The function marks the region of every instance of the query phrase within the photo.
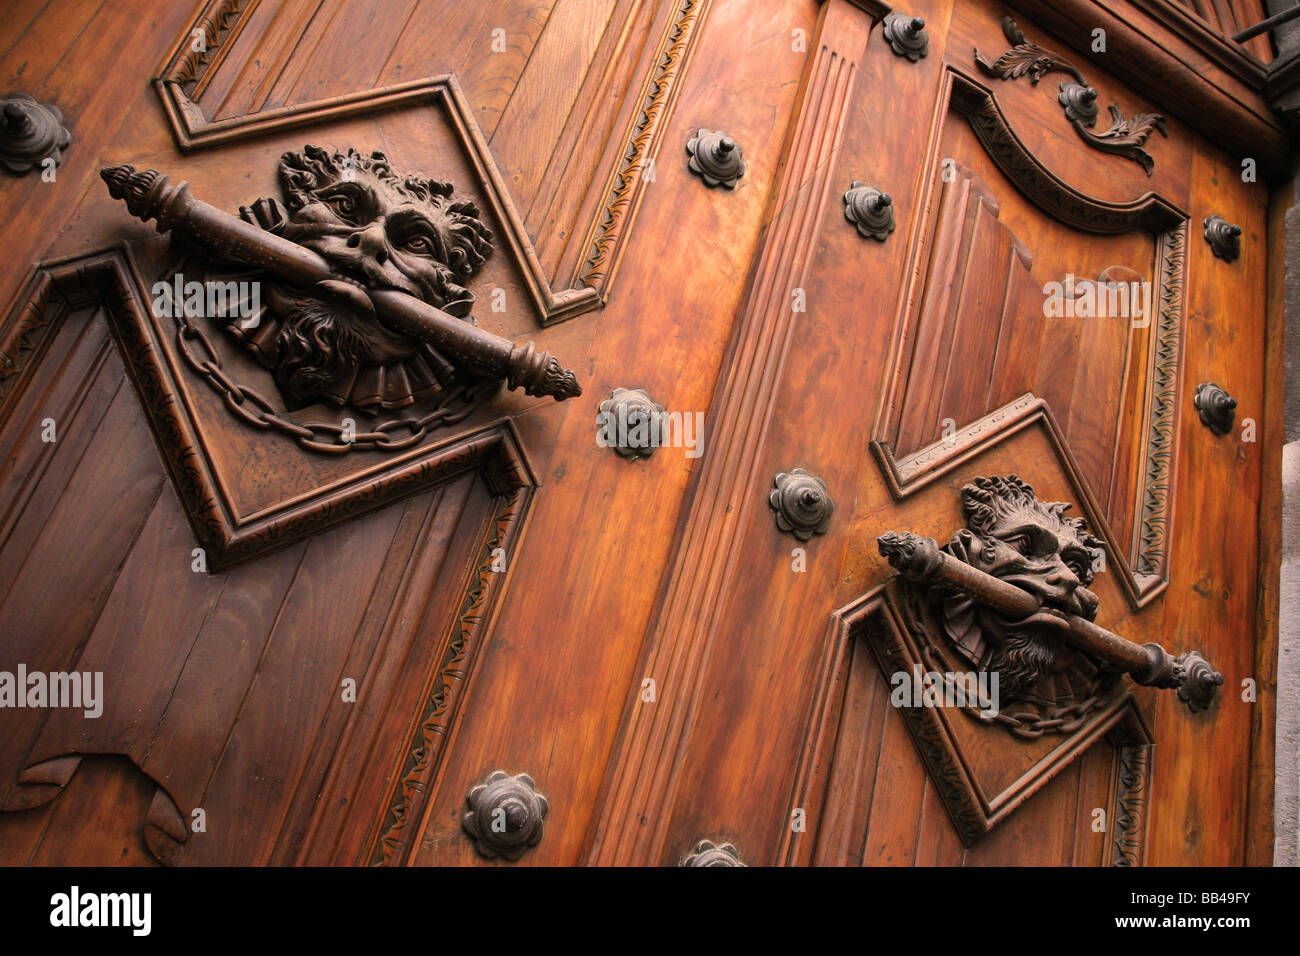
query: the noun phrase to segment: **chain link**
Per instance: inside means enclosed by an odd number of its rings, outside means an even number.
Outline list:
[[[438,406],[420,418],[395,417],[378,422],[371,431],[363,432],[331,422],[298,421],[275,413],[275,406],[255,390],[234,381],[223,371],[220,357],[207,336],[179,309],[177,340],[179,350],[186,363],[219,394],[232,414],[253,427],[276,431],[293,439],[302,447],[314,451],[341,455],[357,450],[397,451],[416,445],[436,429],[461,421],[473,411],[479,401],[500,386],[498,381],[482,380],[459,385],[442,396]],[[394,435],[404,429],[405,435]]]
[[[1080,727],[1091,713],[1107,699],[1107,695],[1097,694],[1079,702],[1050,709],[1044,713],[1032,711],[1019,711],[1008,713],[1000,710],[994,715],[986,715],[979,709],[963,702],[962,707],[969,715],[983,723],[999,723],[1007,727],[1012,734],[1025,739],[1037,739],[1048,733],[1069,734]],[[962,692],[962,700],[965,701],[965,687],[958,688],[952,676],[945,671],[937,671],[943,681],[946,699],[957,699],[950,694],[959,688]],[[937,653],[932,647],[924,647],[923,651],[931,666],[944,665],[943,661],[936,661]]]

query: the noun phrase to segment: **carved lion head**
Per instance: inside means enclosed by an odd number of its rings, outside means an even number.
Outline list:
[[[397,175],[383,152],[375,151],[365,157],[351,148],[344,154],[309,145],[301,152],[286,152],[281,159],[279,174],[291,225],[286,235],[325,257],[338,273],[373,288],[394,288],[417,297],[453,315],[466,316],[475,297],[460,284],[475,273],[491,250],[491,233],[478,218],[479,211],[473,202],[452,200],[453,185],[433,179]]]
[[[1039,501],[1032,487],[1014,475],[1003,477],[979,477],[962,489],[962,505],[967,527],[957,532],[943,550],[962,561],[1038,596],[1044,607],[1093,620],[1098,609],[1098,598],[1089,588],[1094,576],[1094,562],[1101,549],[1101,542],[1087,531],[1083,519],[1066,516],[1069,503]],[[1018,622],[959,596],[946,602],[945,626],[950,636],[967,648],[978,647],[984,669],[998,671],[1003,688],[1013,697],[1031,696],[1035,685],[1045,676],[1059,671],[1072,662],[1073,654],[1064,644],[1062,628],[1052,626],[1058,620],[1049,613],[1040,613]]]

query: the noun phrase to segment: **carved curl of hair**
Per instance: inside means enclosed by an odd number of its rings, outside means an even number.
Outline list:
[[[1064,514],[1072,507],[1069,503],[1039,501],[1032,487],[1015,474],[1002,477],[979,477],[962,488],[962,505],[968,528],[983,537],[989,537],[1006,517],[1021,509],[1035,509],[1053,517],[1074,531],[1085,548],[1095,552],[1102,551],[1102,542],[1089,532],[1083,519]]]
[[[416,176],[401,177],[393,170],[388,157],[377,149],[365,157],[350,147],[346,153],[330,152],[318,146],[307,144],[301,152],[286,152],[281,156],[279,175],[287,209],[293,214],[311,201],[313,191],[342,178],[345,170],[366,171],[402,195],[432,208],[434,220],[444,220],[450,233],[448,247],[442,251],[448,267],[460,278],[470,278],[492,250],[492,232],[481,222],[476,204],[470,201],[452,202],[452,183]]]

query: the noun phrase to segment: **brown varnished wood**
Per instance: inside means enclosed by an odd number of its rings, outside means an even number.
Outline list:
[[[906,12],[926,18],[930,54],[914,64],[896,56],[879,35],[883,5],[845,0],[604,0],[197,2],[159,8],[62,0],[0,24],[0,70],[70,116],[74,137],[54,184],[7,178],[0,201],[13,254],[0,267],[0,346],[17,364],[0,382],[0,668],[101,669],[112,692],[98,722],[69,711],[7,711],[0,762],[0,861],[443,865],[481,862],[459,825],[467,790],[495,769],[530,774],[551,803],[544,839],[516,864],[677,863],[701,838],[733,843],[751,865],[1108,864],[1241,864],[1271,860],[1272,723],[1280,412],[1280,235],[1288,187],[1241,181],[1241,157],[1276,163],[1286,140],[1260,95],[1267,41],[1235,49],[1220,34],[1259,19],[1258,1],[1186,5],[1170,0],[1024,0],[1011,4],[1027,37],[1076,63],[1107,105],[1166,115],[1169,135],[1148,140],[1154,170],[1087,146],[1061,113],[1056,77],[1000,82],[977,71],[972,50],[994,57],[1007,47],[994,0],[918,0]],[[503,392],[409,458],[480,441],[483,454],[342,513],[348,481],[384,482],[389,458],[318,457],[246,425],[176,360],[173,330],[160,324],[155,347],[172,378],[152,392],[131,349],[129,298],[181,261],[168,242],[127,217],[93,176],[100,165],[162,168],[226,213],[275,191],[276,158],[309,142],[387,152],[397,169],[448,179],[479,205],[498,246],[474,281],[478,327],[509,342],[535,341],[573,366],[586,391],[565,404]],[[944,539],[962,523],[957,493],[975,475],[1016,474],[1088,519],[1109,550],[1096,623],[1134,641],[1203,651],[1227,678],[1213,710],[1191,715],[1170,693],[1134,688],[1135,707],[1046,767],[1059,738],[1007,743],[968,721],[953,731],[981,787],[1013,794],[992,829],[968,847],[866,640],[845,639],[833,616],[890,581],[874,539],[897,527]],[[1043,284],[1107,271],[1158,283],[1167,234],[1185,223],[1181,320],[1160,567],[1143,571],[1156,333],[1114,320],[1044,318]],[[189,570],[196,532],[168,463],[167,398],[174,398],[239,516],[297,503],[315,521],[208,575]],[[705,456],[667,449],[630,463],[593,441],[595,405],[617,387],[642,388],[671,410],[706,413]],[[763,502],[773,475],[798,466],[824,479],[836,506],[827,534],[802,543],[779,533]],[[743,146],[747,170],[734,191],[710,189],[687,171],[683,144],[701,128],[723,129]],[[898,226],[884,243],[863,239],[844,218],[841,195],[856,180],[890,192]],[[1236,433],[1215,439],[1191,411],[1190,388],[1217,380],[1238,399]],[[1214,259],[1199,230],[1210,213],[1243,226],[1241,259]],[[942,419],[980,429],[956,455],[920,462]],[[208,57],[185,54],[190,27],[210,16],[222,28]],[[1124,755],[1147,733],[1150,773],[1129,784]],[[998,151],[983,95],[1020,152]],[[971,175],[943,184],[940,161],[951,157]],[[1087,50],[1093,24],[1107,28],[1108,54]],[[195,807],[207,810],[209,833],[184,833]],[[343,677],[358,679],[359,704],[339,700]],[[37,440],[45,416],[58,420],[59,443]],[[1258,703],[1240,701],[1244,677],[1258,681]],[[1127,847],[1115,827],[1140,807]],[[1259,424],[1256,443],[1239,440],[1244,418]],[[791,832],[792,810],[806,810],[807,831]]]

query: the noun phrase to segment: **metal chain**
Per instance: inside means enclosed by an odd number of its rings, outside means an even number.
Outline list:
[[[961,705],[968,714],[983,723],[999,723],[1005,726],[1016,736],[1027,739],[1037,739],[1048,733],[1069,734],[1082,725],[1090,713],[1102,704],[1107,697],[1103,695],[1094,695],[1082,701],[1050,709],[1044,714],[1031,711],[1000,712],[988,717],[980,710],[965,703]],[[938,671],[944,684],[945,692],[953,690],[956,682],[947,672]],[[923,652],[933,667],[937,653],[932,647],[924,647]],[[965,697],[963,688],[963,702]]]
[[[393,418],[378,422],[371,431],[359,432],[335,423],[301,421],[276,414],[272,404],[255,390],[232,381],[223,370],[220,356],[204,332],[193,324],[182,308],[178,317],[177,340],[179,351],[189,366],[221,396],[231,413],[253,427],[274,430],[292,438],[303,448],[331,454],[344,454],[357,450],[400,450],[417,444],[433,430],[461,421],[471,413],[480,399],[499,387],[499,381],[485,380],[459,385],[442,396],[437,408],[418,418]],[[194,342],[207,358],[195,355]],[[461,408],[452,407],[464,402]]]

